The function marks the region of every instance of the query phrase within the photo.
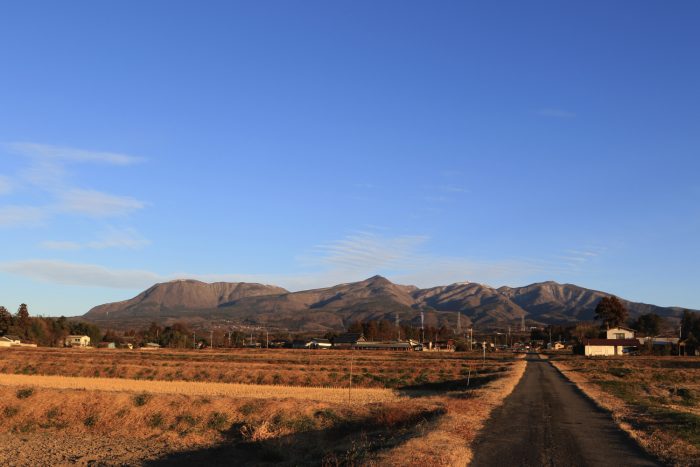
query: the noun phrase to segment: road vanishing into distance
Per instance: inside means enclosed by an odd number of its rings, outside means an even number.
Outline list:
[[[546,360],[541,360],[537,354],[529,354],[527,358],[527,366],[523,376],[511,395],[507,397],[503,405],[495,410],[474,445],[474,455],[471,465],[476,467],[497,466],[655,466],[660,465],[644,452],[627,434],[617,427],[610,415],[598,408]]]

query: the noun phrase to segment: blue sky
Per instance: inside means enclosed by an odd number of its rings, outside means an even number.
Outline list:
[[[14,311],[24,301],[34,314],[77,315],[100,303],[128,298],[155,282],[184,277],[273,283],[295,290],[362,279],[378,273],[398,282],[429,286],[467,280],[498,286],[554,280],[607,291],[635,301],[700,308],[697,286],[700,281],[700,118],[699,3],[690,1],[466,2],[351,1],[150,2],[22,2],[0,5],[0,302]]]

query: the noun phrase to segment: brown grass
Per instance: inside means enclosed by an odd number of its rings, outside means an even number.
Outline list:
[[[493,410],[502,404],[504,399],[512,392],[524,373],[526,362],[522,359],[518,359],[506,368],[501,377],[489,383],[482,388],[467,393],[457,393],[437,398],[444,405],[447,414],[430,430],[387,453],[382,458],[381,465],[422,465],[449,466],[466,465],[471,461],[472,455],[471,445]]]
[[[13,349],[0,353],[0,413],[6,421],[0,428],[8,436],[32,436],[40,441],[22,447],[28,463],[43,464],[57,462],[41,443],[44,435],[77,439],[142,440],[143,453],[193,449],[198,453],[217,444],[231,450],[231,457],[256,462],[259,455],[293,464],[356,465],[387,465],[429,463],[436,465],[466,464],[470,455],[469,444],[493,408],[513,389],[525,366],[510,355],[493,355],[484,362],[476,355],[452,353],[420,353],[253,350],[217,352],[172,351],[142,352],[99,350]],[[353,364],[353,387],[350,404],[347,399],[350,360]],[[138,463],[139,458],[102,458],[114,463]],[[0,462],[12,452],[0,450]]]
[[[14,375],[0,374],[0,386],[33,386],[42,388],[91,390],[125,392],[139,392],[165,394],[181,394],[191,396],[224,396],[242,398],[269,399],[294,399],[340,403],[364,404],[396,401],[401,398],[393,390],[373,388],[353,388],[303,387],[276,385],[258,385],[203,382],[138,381],[140,380],[35,375]]]
[[[297,386],[347,386],[350,376],[350,361],[353,361],[353,387],[393,388],[424,383],[434,383],[459,379],[466,366],[464,354],[449,353],[349,351],[319,351],[280,349],[261,350],[245,349],[194,351],[164,349],[146,352],[123,350],[93,349],[53,349],[47,348],[25,349],[0,349],[0,373],[34,375],[52,375],[174,381],[202,381],[245,384],[277,384]]]

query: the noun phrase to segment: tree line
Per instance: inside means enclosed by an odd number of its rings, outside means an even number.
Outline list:
[[[22,303],[15,314],[11,314],[6,307],[0,305],[0,335],[16,335],[24,342],[34,343],[41,346],[63,346],[67,335],[88,335],[93,342],[98,342],[102,337],[99,327],[83,321],[70,320],[65,317],[54,317],[30,316],[28,305]]]

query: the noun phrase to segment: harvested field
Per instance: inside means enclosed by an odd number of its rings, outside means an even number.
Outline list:
[[[470,454],[469,444],[490,413],[512,389],[522,373],[525,363],[509,354],[491,356],[484,361],[476,355],[454,353],[251,350],[213,352],[167,351],[152,352],[39,348],[0,350],[0,410],[6,422],[0,428],[0,464],[25,459],[18,465],[103,462],[108,465],[181,465],[226,463],[234,457],[239,465],[336,465],[345,464],[386,465],[415,464],[418,459],[437,465],[466,464]],[[228,381],[248,381],[278,382],[279,384],[242,384]],[[352,387],[350,403],[347,397],[352,361]],[[293,380],[303,384],[288,385]]]
[[[0,386],[34,386],[43,388],[138,392],[165,394],[182,394],[192,396],[221,396],[262,399],[295,399],[341,403],[365,404],[396,401],[400,398],[396,392],[389,389],[369,388],[356,388],[352,390],[345,388],[311,387],[300,387],[276,385],[254,385],[227,383],[168,381],[143,381],[126,379],[28,375],[16,375],[0,374]]]
[[[453,381],[466,377],[470,365],[479,359],[474,358],[471,363],[464,358],[464,354],[448,353],[349,351],[321,351],[272,349],[268,350],[242,349],[215,351],[180,351],[165,349],[154,351],[142,351],[91,349],[62,349],[38,348],[34,349],[0,349],[0,373],[34,375],[52,375],[175,381],[199,381],[246,384],[267,384],[301,386],[348,386],[351,361],[353,366],[353,387],[397,388]]]
[[[571,356],[552,357],[552,363],[600,406],[610,411],[620,426],[631,434],[648,451],[669,465],[700,465],[700,375],[700,362],[697,358],[636,356],[595,359]]]

